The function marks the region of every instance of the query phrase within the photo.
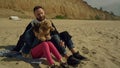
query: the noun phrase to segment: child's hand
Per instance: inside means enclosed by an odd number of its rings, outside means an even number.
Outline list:
[[[61,39],[60,44],[60,45],[64,47],[64,43]]]

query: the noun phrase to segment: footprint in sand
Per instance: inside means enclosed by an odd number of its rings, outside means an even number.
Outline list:
[[[82,47],[82,53],[84,54],[88,54],[89,53],[89,49],[85,47]]]
[[[92,49],[91,52],[93,55],[96,54],[96,50],[94,49]]]

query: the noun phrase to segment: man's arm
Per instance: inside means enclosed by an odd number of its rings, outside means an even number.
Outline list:
[[[30,23],[29,23],[26,28],[24,32],[25,32],[31,28],[32,28],[32,24]]]

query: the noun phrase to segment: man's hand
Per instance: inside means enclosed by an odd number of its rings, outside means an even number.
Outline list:
[[[60,44],[60,45],[64,47],[65,46],[63,41],[61,39]]]

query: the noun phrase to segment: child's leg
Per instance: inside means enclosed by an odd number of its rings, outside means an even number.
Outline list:
[[[31,53],[34,59],[35,58],[39,58],[43,56],[44,55],[47,59],[50,65],[54,64],[54,63],[51,56],[50,51],[49,45],[46,43],[48,42],[44,42],[38,45],[32,49]]]
[[[50,50],[60,63],[61,68],[69,68],[69,66],[65,63],[62,61],[62,58],[60,54],[52,42],[48,41],[47,43],[48,43]]]
[[[50,50],[55,57],[57,58],[57,60],[61,61],[62,59],[61,55],[60,54],[52,42],[49,41],[47,42],[50,48]]]
[[[43,45],[42,44],[38,44],[37,46],[36,44],[36,48],[35,46],[31,51],[32,58],[35,58],[33,59],[37,58],[41,58],[42,57],[44,52],[43,51]]]

